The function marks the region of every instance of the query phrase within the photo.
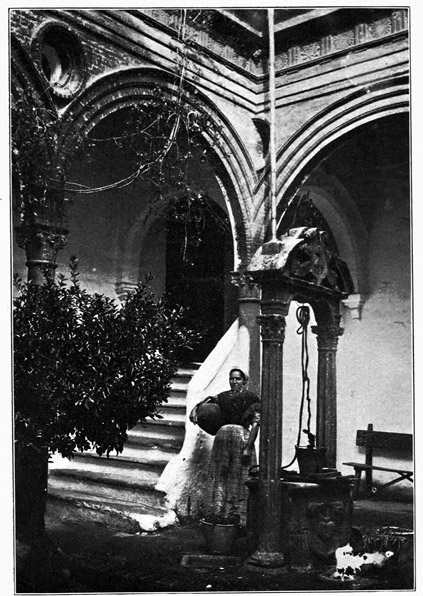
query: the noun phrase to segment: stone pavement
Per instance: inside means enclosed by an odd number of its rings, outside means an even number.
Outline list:
[[[404,537],[400,556],[394,565],[388,566],[369,579],[341,585],[309,570],[285,569],[270,573],[260,569],[253,570],[244,565],[234,565],[234,560],[222,562],[216,567],[200,567],[180,563],[189,561],[189,556],[205,555],[204,540],[198,523],[179,525],[151,532],[134,533],[127,520],[104,516],[88,515],[82,511],[76,512],[67,507],[60,507],[57,502],[49,502],[46,520],[47,535],[51,543],[48,557],[35,555],[23,568],[19,568],[20,557],[17,558],[17,593],[116,593],[120,592],[139,593],[219,592],[272,591],[336,591],[343,589],[412,590],[414,583],[413,514],[412,504],[375,501],[356,501],[352,524],[364,534],[376,533],[387,527],[400,529]],[[248,555],[246,541],[239,540],[235,554],[243,560]]]

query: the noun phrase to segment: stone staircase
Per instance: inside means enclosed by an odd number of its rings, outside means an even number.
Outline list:
[[[167,524],[169,520],[169,513],[165,506],[165,494],[155,488],[162,472],[167,464],[181,449],[185,433],[186,405],[186,393],[188,384],[200,364],[192,364],[180,368],[172,381],[168,402],[162,405],[159,411],[163,418],[155,420],[148,420],[129,431],[129,437],[122,454],[99,457],[95,452],[78,453],[71,461],[56,455],[49,467],[49,481],[48,486],[49,502],[56,507],[62,505],[67,514],[71,511],[80,518],[85,514],[95,515],[101,519],[107,514],[108,518],[124,519],[133,532],[144,530],[148,531]]]

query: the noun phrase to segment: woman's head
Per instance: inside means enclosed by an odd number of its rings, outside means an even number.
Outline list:
[[[230,370],[229,377],[229,383],[232,391],[238,391],[241,389],[246,387],[248,380],[248,378],[244,371],[238,367],[234,367]]]

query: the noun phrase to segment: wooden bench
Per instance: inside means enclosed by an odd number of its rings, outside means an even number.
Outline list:
[[[408,456],[413,454],[413,436],[409,434],[390,432],[373,431],[373,424],[369,424],[367,430],[357,430],[356,445],[358,446],[365,447],[365,463],[351,462],[344,462],[345,465],[354,467],[355,473],[355,484],[353,492],[353,500],[357,497],[359,491],[362,471],[365,471],[365,476],[367,491],[369,496],[387,487],[402,481],[407,480],[413,483],[413,471],[379,466],[373,464],[373,453],[374,449],[383,449],[391,451],[396,450],[406,452]],[[373,470],[393,473],[398,474],[396,478],[376,488],[373,484]]]

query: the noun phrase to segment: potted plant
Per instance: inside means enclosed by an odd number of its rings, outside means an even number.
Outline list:
[[[315,447],[315,435],[310,430],[306,429],[302,431],[308,436],[308,445],[304,446],[296,445],[296,455],[301,476],[309,476],[315,474],[320,473],[325,466],[326,447]]]
[[[207,551],[212,554],[225,555],[232,552],[237,538],[239,534],[240,522],[240,516],[238,506],[231,501],[225,513],[208,512],[203,515],[200,520],[201,527],[205,538]]]

